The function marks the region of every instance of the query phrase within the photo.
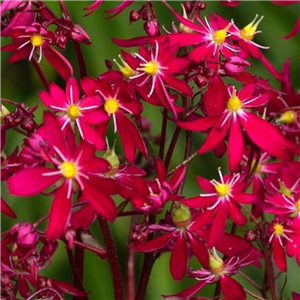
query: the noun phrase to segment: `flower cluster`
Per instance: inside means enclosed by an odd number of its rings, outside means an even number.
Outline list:
[[[188,1],[181,5],[183,11],[177,11],[169,0],[160,5],[175,19],[171,26],[158,19],[153,1],[138,3],[123,1],[107,11],[110,19],[122,13],[131,5],[135,6],[129,15],[130,23],[142,21],[146,35],[123,40],[113,36],[113,44],[127,49],[120,51],[119,59],[106,60],[107,71],[95,77],[88,76],[81,45],[91,45],[90,35],[78,24],[74,23],[66,3],[59,0],[60,15],[56,14],[44,1],[5,1],[1,3],[2,35],[9,40],[1,49],[12,53],[7,62],[13,63],[26,59],[32,64],[45,89],[36,94],[37,105],[33,106],[2,98],[1,111],[1,172],[8,194],[20,197],[19,205],[26,205],[25,197],[39,196],[52,200],[49,211],[40,219],[18,222],[2,234],[1,257],[1,299],[18,299],[19,295],[25,299],[63,299],[65,293],[80,299],[89,299],[83,281],[84,249],[89,251],[110,262],[115,299],[125,300],[120,265],[108,224],[121,217],[130,217],[132,222],[127,248],[128,252],[127,299],[133,299],[135,291],[134,265],[132,261],[136,252],[145,253],[145,260],[136,299],[143,300],[152,267],[160,253],[170,252],[170,274],[176,282],[188,276],[196,280],[194,285],[174,295],[164,295],[164,299],[191,299],[207,285],[217,284],[214,299],[244,300],[247,293],[257,299],[279,299],[276,281],[276,270],[289,274],[287,256],[300,264],[300,94],[293,85],[290,77],[292,60],[286,59],[281,72],[265,57],[269,47],[259,45],[256,40],[259,25],[263,18],[257,15],[248,25],[240,24],[217,13],[205,17],[206,2]],[[200,170],[202,166],[190,161],[212,151],[216,158],[228,157],[228,164],[213,171],[217,179],[209,179],[199,175],[191,180],[197,181],[200,188],[197,195],[186,194],[187,174],[191,164]],[[49,267],[59,245],[65,243],[74,279],[74,285],[46,277],[42,271]],[[152,123],[159,118],[147,119],[144,112],[151,107],[158,112],[162,111],[162,127],[159,137],[152,134]],[[244,274],[240,269],[250,265],[258,267],[265,275],[265,283],[260,283]],[[14,151],[7,150],[6,136],[13,130],[26,137]],[[59,82],[49,82],[41,64],[45,58],[62,78]],[[78,77],[64,51],[72,42],[79,65]],[[1,212],[11,218],[17,218],[8,197],[1,200]],[[268,71],[269,78],[258,77],[251,69],[253,63],[259,64]],[[95,1],[86,8],[87,14],[95,16],[104,1]],[[256,290],[245,289],[236,277],[231,277],[238,273],[246,277]],[[92,232],[97,219],[106,245],[101,245]],[[176,128],[167,151],[167,123]],[[174,154],[175,148],[185,152],[182,161],[176,161]],[[229,10],[242,1],[220,1]],[[294,28],[284,39],[291,38],[299,32],[299,19]],[[298,4],[297,1],[270,1],[277,5]],[[182,131],[186,136],[185,145],[180,145],[179,136]],[[38,106],[43,120],[38,123],[36,116]],[[194,255],[198,263],[197,267],[191,263]],[[299,294],[293,293],[293,300],[299,299]],[[197,147],[196,153],[192,153],[193,145]]]

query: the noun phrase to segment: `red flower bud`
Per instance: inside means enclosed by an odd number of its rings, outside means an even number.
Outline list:
[[[144,29],[149,36],[156,36],[158,34],[159,30],[159,23],[157,19],[153,19],[153,20],[145,22],[144,25]]]
[[[12,235],[15,235],[16,240],[15,241],[18,246],[25,247],[34,247],[37,242],[39,238],[39,236],[36,230],[32,225],[33,224],[25,223],[18,223],[12,227],[11,232]]]

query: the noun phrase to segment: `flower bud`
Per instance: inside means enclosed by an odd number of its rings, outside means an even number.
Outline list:
[[[210,269],[212,273],[217,274],[221,274],[224,269],[225,265],[223,261],[218,255],[214,247],[212,250],[212,252],[209,252],[209,269]]]
[[[208,82],[206,77],[201,75],[199,75],[195,78],[195,82],[198,87],[201,88],[207,84],[207,82]]]
[[[120,163],[119,159],[115,152],[116,140],[115,140],[113,145],[111,149],[110,150],[109,145],[107,151],[104,153],[103,158],[107,160],[110,164],[112,169],[108,172],[110,173],[112,171],[118,170]]]
[[[56,44],[59,48],[64,49],[65,49],[66,45],[67,39],[65,35],[59,34],[61,35],[57,35],[56,40]]]
[[[205,10],[206,8],[206,3],[201,1],[198,1],[196,5],[196,10]]]
[[[134,22],[138,21],[141,17],[140,13],[136,10],[132,10],[130,13],[130,23],[133,22]]]
[[[191,12],[192,8],[192,6],[193,6],[191,1],[187,1],[183,4],[184,6],[184,8],[186,12],[187,13]]]
[[[256,240],[257,238],[257,234],[252,230],[247,230],[245,234],[245,240],[248,242],[252,242]]]
[[[226,70],[232,73],[234,73],[236,74],[241,72],[245,70],[245,68],[251,66],[251,64],[247,61],[237,56],[232,56],[228,58],[227,61],[224,65]]]
[[[11,235],[15,235],[16,241],[15,241],[18,246],[25,247],[31,247],[35,246],[39,238],[39,236],[35,228],[32,224],[26,223],[18,223],[13,226],[11,230]]]
[[[89,36],[86,32],[80,25],[76,24],[75,23],[72,29],[69,33],[69,35],[71,39],[81,43],[87,44],[87,45],[91,44],[91,41]]]
[[[148,35],[152,37],[157,35],[159,32],[159,23],[157,19],[152,19],[154,20],[146,21],[144,24],[144,29]]]
[[[21,128],[25,130],[26,131],[30,132],[34,130],[36,126],[35,127],[35,123],[30,117],[26,117],[28,118],[23,119],[21,123]]]
[[[191,214],[189,208],[188,208],[183,205],[179,205],[178,207],[174,207],[172,210],[171,215],[172,213],[172,221],[176,226],[180,227],[184,227],[188,226],[191,222]]]

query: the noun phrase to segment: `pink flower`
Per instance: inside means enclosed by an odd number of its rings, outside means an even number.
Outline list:
[[[99,135],[92,127],[94,124],[98,124],[102,114],[100,110],[100,95],[95,95],[88,97],[80,97],[80,90],[77,82],[75,78],[69,78],[66,85],[66,93],[56,84],[52,82],[49,86],[49,92],[43,91],[39,94],[40,97],[45,106],[57,112],[59,122],[61,126],[61,130],[65,132],[65,129],[68,124],[73,128],[77,127],[82,139],[92,143],[97,149],[104,150],[106,146],[103,136]]]
[[[54,199],[50,209],[49,222],[46,234],[47,238],[56,239],[60,237],[65,230],[69,221],[71,210],[72,195],[80,190],[84,196],[95,209],[97,213],[109,220],[114,220],[117,214],[116,207],[113,201],[105,191],[99,188],[102,182],[94,173],[106,173],[109,169],[109,165],[106,160],[99,158],[94,155],[94,147],[83,141],[77,149],[74,135],[70,130],[67,134],[65,139],[55,118],[52,114],[46,112],[44,118],[44,125],[48,143],[51,148],[50,152],[43,152],[44,161],[52,164],[53,168],[40,166],[24,169],[17,173],[7,181],[9,193],[14,195],[23,196],[31,196],[41,192],[55,184],[56,186]]]
[[[43,55],[49,62],[65,80],[66,80],[73,75],[73,69],[71,65],[67,59],[60,53],[51,46],[55,41],[55,36],[54,32],[48,31],[40,24],[36,22],[27,27],[23,26],[15,27],[11,30],[9,34],[13,39],[13,43],[2,47],[1,50],[4,51],[16,52],[7,60],[11,63],[16,62],[23,59],[29,59],[30,62],[36,53],[38,63],[41,62]]]

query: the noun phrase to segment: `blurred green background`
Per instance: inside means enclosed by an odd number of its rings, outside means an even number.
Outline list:
[[[265,16],[258,29],[263,32],[255,36],[255,42],[271,48],[263,52],[277,69],[281,70],[284,62],[287,58],[291,59],[291,75],[295,89],[299,88],[299,75],[300,65],[299,61],[300,47],[299,35],[289,40],[282,40],[281,37],[287,34],[293,27],[299,14],[300,9],[299,5],[285,6],[274,5],[267,1],[243,1],[238,7],[232,8],[225,7],[216,1],[207,1],[207,8],[203,15],[215,12],[228,19],[234,19],[236,26],[243,27],[252,21],[256,14]],[[111,37],[127,38],[144,35],[143,25],[141,21],[129,25],[128,16],[131,10],[142,6],[142,1],[138,1],[120,15],[112,19],[106,19],[105,9],[116,6],[119,2],[115,1],[106,1],[95,13],[88,17],[83,17],[85,13],[82,9],[92,3],[91,1],[66,1],[74,22],[80,24],[88,33],[92,41],[92,46],[83,46],[89,76],[95,76],[106,70],[104,60],[116,58],[121,49],[111,42]],[[6,63],[10,53],[2,52],[1,61],[1,91],[2,97],[26,103],[31,106],[39,102],[38,93],[43,87],[33,68],[28,61],[23,61],[13,64]],[[107,262],[101,260],[93,254],[86,252],[85,269],[85,286],[87,291],[91,291],[90,299],[109,300],[113,299],[110,276]],[[146,299],[151,300],[161,299],[161,294],[172,294],[195,282],[187,278],[180,282],[174,282],[169,273],[169,254],[163,254],[155,263],[148,288]],[[217,167],[221,166],[226,173],[226,158],[219,160],[209,153],[196,158],[191,165],[183,194],[187,197],[198,194],[200,191],[194,178],[197,174],[210,178],[217,178]],[[44,215],[48,211],[52,198],[40,197],[33,197],[24,199],[7,196],[5,183],[2,187],[2,193],[4,197],[13,208],[19,217],[18,221],[35,221]],[[125,276],[127,250],[126,246],[130,222],[129,218],[121,218],[111,225],[116,241],[118,252]],[[43,273],[47,276],[65,281],[72,282],[66,252],[63,244],[53,258],[52,266]],[[300,292],[299,285],[299,269],[294,260],[289,258],[289,268],[287,284],[283,293],[283,300],[291,298],[291,291]],[[160,133],[161,123],[161,108],[145,106],[144,115],[151,120],[154,134]],[[167,29],[171,29],[171,23],[175,19],[162,4],[157,1],[155,7],[161,25],[165,25]],[[250,61],[254,64],[251,70],[254,74],[270,80],[274,87],[279,88],[278,82],[274,81],[260,62]],[[171,165],[172,168],[181,161],[184,154],[185,135],[181,134]],[[10,154],[15,147],[22,144],[22,137],[10,131],[5,149],[6,154]],[[64,86],[62,79],[57,75],[53,68],[43,61],[41,65],[50,81],[54,81]],[[64,53],[74,67],[75,75],[79,78],[75,56],[70,43]],[[256,268],[246,268],[246,273],[262,284],[263,278],[263,271]],[[193,153],[197,150],[203,139],[203,135],[193,132]],[[3,232],[8,229],[15,223],[3,215],[1,222]],[[136,278],[138,283],[142,259],[142,254],[137,254]],[[171,140],[175,127],[171,123],[168,127],[166,148]],[[36,115],[37,123],[41,122],[44,108],[41,102]],[[59,7],[57,1],[47,1],[48,5],[52,7],[55,12],[59,13]],[[214,288],[208,287],[203,290],[202,295],[211,296]],[[286,274],[280,274],[278,282],[279,291],[283,284]],[[180,1],[170,1],[177,10],[181,12]],[[100,238],[99,229],[96,225],[92,227],[93,233]],[[11,40],[2,37],[1,41],[3,45],[8,44]],[[252,289],[244,280],[236,276],[248,289]],[[197,268],[197,263],[192,259],[192,264]],[[115,136],[110,136],[111,142]],[[248,295],[248,299],[254,299]]]

